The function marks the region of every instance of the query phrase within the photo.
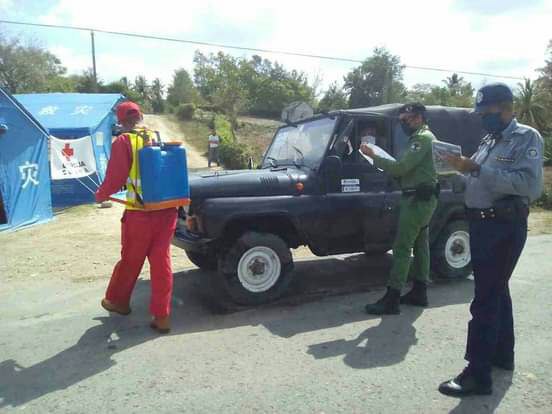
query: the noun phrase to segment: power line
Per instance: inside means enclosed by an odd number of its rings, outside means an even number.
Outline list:
[[[203,46],[207,46],[245,51],[264,53],[276,54],[325,60],[353,63],[362,63],[365,61],[356,59],[303,53],[278,50],[238,46],[216,43],[190,40],[175,38],[142,34],[138,33],[122,32],[74,26],[46,24],[24,22],[4,20],[0,20],[0,23],[29,26],[60,29],[65,29],[83,31],[100,33],[137,38],[165,41]],[[524,78],[515,76],[501,75],[479,72],[475,72],[423,66],[402,65],[408,69],[442,72],[497,78],[517,80],[524,80]]]

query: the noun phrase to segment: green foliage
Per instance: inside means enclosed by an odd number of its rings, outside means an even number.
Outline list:
[[[249,158],[253,156],[253,152],[246,144],[235,142],[231,142],[229,143],[223,143],[219,148],[219,157],[221,162],[226,169],[246,169],[248,165]]]
[[[115,81],[108,84],[104,85],[100,82],[99,89],[102,93],[118,93],[122,94],[130,100],[134,102],[140,103],[141,99],[137,92],[133,89],[129,83],[127,78],[123,76],[119,81]]]
[[[221,141],[219,147],[219,159],[226,169],[245,169],[248,165],[249,158],[253,156],[253,150],[246,144],[237,142],[231,122],[228,119],[221,115],[216,115],[212,121],[215,129]]]
[[[236,142],[236,139],[232,125],[224,116],[220,115],[215,115],[215,116],[211,123],[210,127],[215,129],[216,132],[221,139],[221,143],[223,144]]]
[[[347,97],[344,91],[334,81],[329,87],[320,101],[318,107],[318,112],[327,112],[332,110],[345,109],[348,107],[348,102]]]
[[[195,110],[196,109],[194,104],[192,103],[186,103],[178,106],[176,113],[177,117],[181,120],[189,120],[193,119],[194,114]]]
[[[96,85],[92,69],[87,69],[79,75],[71,75],[70,77],[75,85],[75,91],[81,93],[92,93],[100,91],[103,91],[103,83],[99,78]]]
[[[404,67],[400,62],[400,58],[392,54],[384,48],[376,48],[372,56],[368,58],[359,66],[346,75],[344,88],[347,92],[349,96],[349,107],[354,108],[373,106],[403,101],[406,95],[406,89],[402,82],[402,74]]]
[[[196,65],[194,71],[194,79],[198,89],[203,97],[220,109],[230,120],[235,125],[237,121],[237,116],[246,108],[248,100],[248,94],[240,73],[240,64],[241,60],[220,52],[216,55],[212,54],[208,56],[204,55],[200,52],[196,52],[194,59]]]
[[[519,83],[519,88],[515,98],[515,108],[517,117],[520,121],[529,125],[541,131],[545,130],[550,123],[549,115],[546,108],[546,100],[544,90],[539,87],[542,83],[533,82],[529,79],[525,79],[524,83]]]
[[[62,87],[66,89],[68,84],[61,82],[60,77],[65,74],[66,70],[61,64],[60,60],[54,55],[40,47],[32,45],[23,45],[19,39],[9,39],[0,33],[0,86],[4,86],[12,93],[48,92],[53,88]]]
[[[426,105],[436,105],[471,108],[474,102],[473,99],[474,89],[470,83],[465,81],[455,73],[451,76],[442,81],[446,84],[443,87],[429,84],[416,84],[408,91],[406,100],[410,102],[420,102]]]
[[[548,135],[550,136],[545,136],[543,137],[544,141],[544,165],[547,166],[552,166],[552,135]]]
[[[248,61],[242,60],[240,66],[243,82],[247,90],[249,98],[248,108],[248,112],[254,115],[272,118],[279,118],[283,108],[293,102],[301,101],[306,102],[312,105],[314,102],[314,86],[309,84],[306,74],[295,70],[287,70],[280,64],[254,55]]]
[[[167,91],[167,102],[174,107],[176,107],[180,104],[185,103],[197,103],[198,93],[188,73],[185,69],[179,69],[174,72],[172,82]]]
[[[292,102],[299,101],[314,102],[314,88],[308,84],[308,80],[305,74],[294,70],[288,71],[281,65],[262,58],[258,56],[254,56],[249,59],[232,57],[221,52],[217,54],[205,55],[197,51],[194,60],[196,64],[194,72],[194,80],[202,97],[208,102],[228,116],[233,125],[236,127],[237,115],[244,112],[267,117],[278,117],[285,106]]]
[[[61,76],[53,76],[47,79],[47,84],[45,92],[59,92],[64,93],[71,92],[75,91],[76,87],[76,83],[73,78],[69,77]]]
[[[151,102],[152,108],[154,113],[158,114],[159,113],[163,113],[165,109],[165,103],[163,97],[164,86],[161,83],[160,79],[156,78],[152,83],[151,88]]]

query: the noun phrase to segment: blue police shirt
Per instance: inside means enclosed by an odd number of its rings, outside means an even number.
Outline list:
[[[486,136],[476,152],[471,158],[481,166],[479,173],[471,173],[466,176],[465,204],[470,208],[487,208],[492,207],[495,201],[510,195],[517,195],[522,197],[527,205],[538,198],[543,192],[543,154],[544,142],[538,131],[513,119],[506,129],[502,133],[502,138],[495,142],[491,135]]]

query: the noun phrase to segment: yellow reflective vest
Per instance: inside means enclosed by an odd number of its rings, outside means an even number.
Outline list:
[[[145,146],[149,145],[156,140],[156,133],[146,128],[136,128],[126,134],[129,138],[132,150],[132,162],[126,186],[127,186],[127,190],[126,199],[127,203],[126,208],[128,210],[145,210],[143,204],[143,198],[138,152]]]

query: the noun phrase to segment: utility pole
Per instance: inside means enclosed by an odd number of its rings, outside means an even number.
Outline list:
[[[94,92],[97,92],[98,86],[97,77],[96,64],[95,51],[95,47],[94,32],[92,31],[90,32],[91,36],[91,40],[92,60],[93,68],[94,88]]]

